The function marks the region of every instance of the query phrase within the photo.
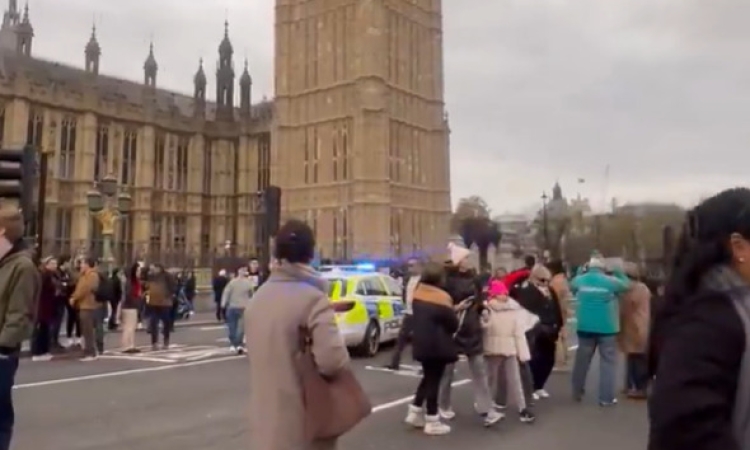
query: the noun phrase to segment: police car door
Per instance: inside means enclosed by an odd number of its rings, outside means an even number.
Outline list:
[[[398,332],[398,321],[394,313],[388,292],[383,281],[383,276],[377,276],[368,278],[368,292],[374,296],[374,300],[377,306],[377,315],[382,334],[383,341],[392,339]]]

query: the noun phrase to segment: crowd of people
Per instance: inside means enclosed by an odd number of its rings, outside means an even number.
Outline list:
[[[81,361],[95,361],[104,351],[105,331],[121,331],[120,351],[129,354],[141,352],[136,343],[136,331],[145,326],[151,337],[152,350],[168,347],[181,302],[186,303],[189,315],[196,288],[195,275],[188,270],[174,275],[157,263],[147,267],[138,261],[123,271],[119,269],[106,270],[92,257],[81,257],[73,260],[65,256],[58,258],[49,256],[42,259],[40,266],[41,281],[40,296],[35,308],[31,350],[33,361],[48,361],[55,354],[81,352]],[[160,334],[162,338],[160,348],[159,341]]]
[[[534,405],[550,396],[546,386],[561,344],[566,338],[568,314],[575,314],[578,343],[570,379],[572,400],[582,401],[591,359],[597,352],[601,361],[597,401],[605,409],[618,404],[617,352],[625,355],[624,394],[631,399],[649,399],[649,450],[750,450],[750,189],[738,188],[720,192],[689,211],[663,291],[644,284],[635,265],[613,266],[597,253],[582,267],[569,271],[559,262],[540,263],[529,257],[524,268],[508,273],[503,268],[490,275],[473,269],[467,249],[451,245],[449,259],[443,263],[410,261],[404,292],[406,315],[391,366],[397,369],[405,344],[410,337],[413,356],[423,367],[405,422],[431,436],[450,433],[452,377],[457,363],[463,356],[471,374],[475,409],[485,427],[499,422],[512,405],[522,422],[535,422]],[[227,321],[231,346],[245,353],[242,331],[246,331],[250,378],[250,433],[256,450],[288,449],[335,450],[338,438],[366,416],[369,406],[351,369],[349,354],[338,329],[325,281],[311,266],[316,248],[314,234],[306,223],[292,219],[279,229],[274,250],[277,263],[266,278],[253,273],[252,267],[214,281],[218,318]],[[105,278],[91,259],[80,259],[77,272],[69,269],[69,260],[44,259],[41,271],[23,244],[23,217],[16,211],[0,210],[0,450],[9,448],[14,419],[12,391],[21,343],[33,332],[35,356],[47,355],[48,345],[57,345],[63,322],[70,324],[70,344],[76,344],[76,328],[83,339],[83,357],[90,360],[100,353],[106,315],[101,285]],[[158,347],[156,327],[161,323],[165,345],[169,344],[172,279],[158,264],[147,269],[134,264],[121,287],[122,328],[136,328],[142,298],[148,298],[153,346]],[[134,349],[132,334],[123,332],[124,348]],[[321,404],[304,401],[314,387]],[[303,365],[305,355],[315,363]]]

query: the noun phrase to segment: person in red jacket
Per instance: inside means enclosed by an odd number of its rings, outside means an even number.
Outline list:
[[[501,280],[505,285],[509,291],[511,296],[513,296],[513,291],[529,278],[532,269],[536,263],[536,257],[529,255],[525,257],[523,268],[510,272]]]

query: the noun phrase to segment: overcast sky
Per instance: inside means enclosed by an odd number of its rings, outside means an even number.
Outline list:
[[[615,196],[619,201],[670,200],[688,203],[729,185],[746,184],[750,174],[750,58],[750,1],[739,0],[444,0],[446,95],[452,130],[452,184],[454,200],[474,194],[484,197],[496,213],[525,209],[538,202],[542,192],[559,179],[567,196],[583,193],[599,208]],[[254,97],[272,96],[273,0],[31,0],[31,18],[36,31],[35,50],[37,56],[83,65],[83,49],[95,16],[103,54],[101,71],[142,81],[142,67],[152,35],[160,68],[158,85],[188,93],[192,92],[192,77],[202,56],[212,72],[227,13],[238,66],[247,55],[255,84]],[[604,181],[609,166],[609,183]]]

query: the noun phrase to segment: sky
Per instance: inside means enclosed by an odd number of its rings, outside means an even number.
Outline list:
[[[451,169],[453,201],[476,194],[484,198],[495,213],[533,210],[558,180],[566,197],[586,196],[595,208],[605,208],[614,196],[618,202],[665,201],[689,204],[726,187],[747,184],[750,105],[750,27],[750,2],[739,0],[443,0],[446,102],[451,128]],[[159,66],[157,85],[191,94],[192,78],[202,56],[211,73],[227,16],[238,68],[247,57],[254,78],[254,98],[273,97],[273,0],[30,0],[31,17],[35,30],[34,55],[83,66],[83,49],[95,20],[102,51],[101,72],[142,81],[142,67],[152,37]]]

